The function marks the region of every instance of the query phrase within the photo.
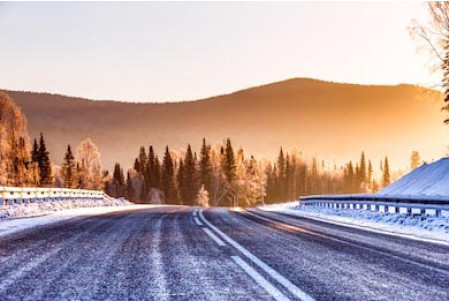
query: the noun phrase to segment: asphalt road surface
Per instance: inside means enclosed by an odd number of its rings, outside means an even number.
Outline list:
[[[449,300],[449,247],[445,246],[359,230],[308,219],[254,210],[231,211],[222,208],[159,207],[151,209],[117,212],[96,216],[73,219],[0,238],[0,300]]]

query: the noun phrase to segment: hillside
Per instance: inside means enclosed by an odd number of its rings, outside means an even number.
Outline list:
[[[438,196],[449,197],[449,158],[444,158],[432,163],[423,165],[419,167],[379,192],[378,195],[415,195]]]
[[[125,165],[131,165],[140,145],[153,144],[158,152],[162,152],[166,144],[175,149],[184,148],[189,141],[196,148],[200,145],[202,137],[213,143],[227,137],[231,137],[235,146],[240,145],[249,153],[272,158],[276,156],[281,145],[288,148],[295,146],[309,155],[323,156],[331,160],[357,159],[362,149],[377,162],[381,155],[388,154],[393,162],[406,166],[411,150],[418,150],[424,158],[441,157],[448,143],[439,104],[433,100],[436,93],[412,85],[384,86],[368,86],[332,83],[308,79],[298,78],[252,88],[221,96],[195,101],[175,103],[124,103],[109,101],[98,101],[41,93],[6,91],[22,108],[28,119],[32,137],[44,131],[53,162],[60,163],[67,144],[75,145],[89,135],[99,146],[105,165],[110,169],[116,160]]]

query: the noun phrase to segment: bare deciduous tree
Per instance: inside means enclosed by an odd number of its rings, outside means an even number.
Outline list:
[[[431,2],[426,2],[427,5],[431,21],[426,25],[421,25],[417,20],[413,20],[410,30],[411,35],[420,42],[420,49],[428,52],[430,56],[430,68],[433,73],[441,73],[441,81],[437,87],[443,90],[444,96],[443,100],[444,102],[442,109],[443,110],[448,112],[449,108],[449,1],[435,1]],[[449,120],[447,116],[444,122],[448,124]]]

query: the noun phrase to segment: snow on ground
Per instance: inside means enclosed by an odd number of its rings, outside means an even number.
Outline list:
[[[300,206],[298,201],[292,202],[268,205],[258,208],[266,211],[273,211],[311,218],[353,227],[365,229],[372,231],[386,233],[391,233],[406,237],[440,242],[449,244],[449,219],[448,212],[443,212],[443,216],[439,217],[417,214],[409,215],[405,213],[387,213],[373,212],[365,210],[339,209],[326,208],[312,205]]]
[[[39,202],[28,204],[18,204],[10,206],[0,206],[0,220],[38,216],[46,215],[56,211],[59,211],[67,209],[71,209],[91,207],[101,207],[122,206],[131,204],[131,203],[122,198],[116,199],[107,196],[100,200],[88,199],[77,199],[53,202],[48,201],[46,202]]]
[[[144,209],[159,206],[157,205],[139,205],[133,204],[123,199],[117,199],[106,197],[102,200],[78,200],[59,202],[49,202],[35,203],[27,205],[17,205],[5,207],[0,207],[0,237],[30,228],[53,223],[81,216],[93,216],[116,211],[140,209]]]
[[[443,158],[430,164],[422,165],[389,186],[378,192],[377,195],[384,195],[433,196],[449,197],[449,158]]]

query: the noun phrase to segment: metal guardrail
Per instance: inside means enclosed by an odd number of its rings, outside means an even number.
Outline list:
[[[430,214],[430,210],[435,216],[441,216],[443,211],[449,211],[449,202],[448,197],[432,197],[428,198],[424,196],[419,197],[403,196],[362,195],[321,195],[317,196],[307,196],[298,198],[301,206],[310,205],[312,204],[328,208],[349,209],[375,211],[389,213],[399,213],[403,210],[405,213],[412,214],[416,210],[422,214]]]
[[[0,206],[10,206],[20,204],[28,204],[42,202],[50,202],[67,201],[75,199],[87,199],[96,200],[103,199],[105,195],[103,191],[78,189],[60,188],[32,188],[10,187],[6,187],[0,186]]]

